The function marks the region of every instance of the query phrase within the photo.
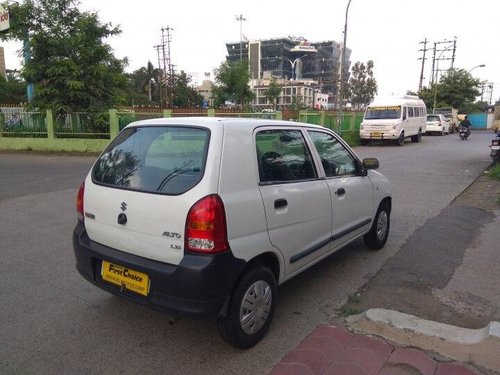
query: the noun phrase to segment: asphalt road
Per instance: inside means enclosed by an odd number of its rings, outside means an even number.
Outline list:
[[[361,157],[377,157],[381,165],[380,170],[391,180],[394,192],[391,234],[386,247],[378,252],[369,252],[359,240],[280,287],[277,311],[269,333],[256,347],[245,351],[237,350],[222,342],[212,321],[171,320],[167,316],[113,296],[89,284],[75,271],[71,240],[71,234],[76,219],[75,200],[77,189],[95,157],[0,153],[0,300],[0,372],[8,374],[55,373],[76,373],[261,374],[270,371],[276,363],[318,325],[327,323],[336,317],[335,309],[352,293],[369,280],[426,220],[437,215],[490,164],[488,145],[492,137],[492,132],[474,132],[468,141],[460,141],[457,135],[424,137],[421,144],[407,142],[403,147],[388,145],[370,145],[355,149]]]

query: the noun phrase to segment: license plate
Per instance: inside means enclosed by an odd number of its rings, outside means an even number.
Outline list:
[[[101,270],[102,279],[119,286],[124,289],[146,296],[148,295],[149,289],[149,278],[147,274],[103,260]]]
[[[371,135],[373,137],[382,137],[382,133],[380,132],[372,132]]]
[[[500,146],[491,146],[491,149],[494,150],[500,150]]]

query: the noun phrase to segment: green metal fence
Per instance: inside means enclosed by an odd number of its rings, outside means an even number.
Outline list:
[[[284,116],[282,111],[270,112],[236,112],[228,110],[188,110],[181,111],[166,109],[137,110],[121,110],[111,109],[106,112],[95,113],[79,112],[58,115],[49,110],[42,112],[32,112],[26,111],[21,108],[0,108],[0,149],[31,149],[53,151],[65,150],[70,151],[87,151],[98,152],[127,125],[134,121],[163,117],[178,117],[191,116],[261,118],[281,120]],[[331,129],[346,138],[352,139],[354,145],[359,139],[359,127],[363,117],[363,113],[355,112],[344,112],[340,126],[337,120],[338,114],[334,112],[320,111],[301,111],[294,114],[299,121],[324,126]]]
[[[118,117],[119,129],[122,130],[126,126],[131,123],[135,121],[164,117],[164,113],[156,111],[157,112],[146,112],[124,111],[117,112]]]
[[[344,112],[340,123],[340,127],[339,129],[338,117],[338,113],[324,112],[322,111],[316,112],[301,111],[299,114],[299,121],[311,124],[314,124],[324,126],[339,133],[351,131],[358,131],[363,118],[363,113],[355,112]]]
[[[110,120],[108,112],[99,112],[95,113],[83,112],[76,112],[69,114],[53,115],[54,123],[54,133],[56,138],[76,138],[99,139],[105,139],[110,138],[109,124]]]
[[[3,137],[18,137],[41,138],[47,138],[47,128],[46,124],[45,113],[39,112],[28,112],[28,111],[12,109],[12,110],[0,112],[0,132]]]

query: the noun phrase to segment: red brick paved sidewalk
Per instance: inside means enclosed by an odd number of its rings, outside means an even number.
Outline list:
[[[415,348],[396,347],[381,339],[360,334],[354,334],[342,327],[320,326],[301,342],[297,348],[286,355],[272,370],[271,375],[301,375],[305,374],[346,375],[434,375],[477,375],[483,373],[464,364],[453,362],[444,363],[436,361],[423,351]]]

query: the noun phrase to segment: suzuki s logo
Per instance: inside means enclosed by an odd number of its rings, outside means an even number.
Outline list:
[[[121,210],[124,211],[127,209],[127,204],[124,202],[122,202],[121,205]]]

